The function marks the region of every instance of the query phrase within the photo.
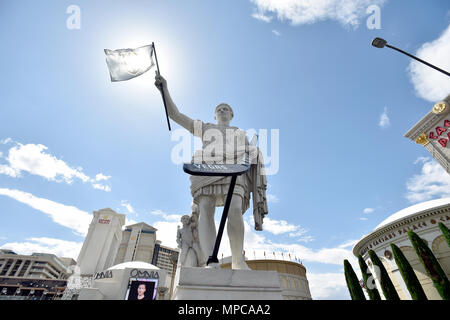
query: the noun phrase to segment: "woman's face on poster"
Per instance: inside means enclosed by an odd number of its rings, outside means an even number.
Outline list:
[[[137,292],[138,290],[138,295],[140,296],[144,295],[146,291],[146,287],[145,284],[140,284],[138,287]]]

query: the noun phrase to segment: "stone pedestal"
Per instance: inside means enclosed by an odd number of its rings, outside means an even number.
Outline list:
[[[280,285],[278,276],[276,271],[248,270],[214,269],[183,267],[179,270],[179,279],[173,295],[173,300],[282,300],[282,290]]]
[[[98,288],[82,288],[79,294],[78,300],[104,300],[105,297],[104,296],[100,291]]]

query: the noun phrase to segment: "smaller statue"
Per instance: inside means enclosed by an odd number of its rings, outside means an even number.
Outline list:
[[[180,228],[178,225],[177,236],[177,240],[178,246],[181,250],[179,258],[179,264],[184,267],[203,267],[206,263],[206,261],[200,246],[200,242],[198,236],[198,207],[195,203],[192,206],[192,212],[191,216],[187,215],[183,215],[181,218],[181,222],[183,226]]]

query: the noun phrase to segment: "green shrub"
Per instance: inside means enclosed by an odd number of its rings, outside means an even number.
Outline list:
[[[445,273],[434,255],[431,250],[428,246],[417,234],[412,231],[408,231],[408,236],[418,256],[428,275],[432,280],[435,287],[441,296],[445,300],[450,300],[450,283]]]
[[[358,255],[358,260],[364,282],[364,286],[367,292],[370,299],[371,300],[381,300],[381,297],[376,287],[372,289],[368,288],[372,285],[367,283],[369,277],[368,276],[368,272],[367,274],[368,267],[363,258],[361,255]]]
[[[346,282],[351,296],[352,300],[366,300],[360,284],[358,279],[351,265],[348,261],[349,260],[344,260],[344,269]]]
[[[450,230],[441,222],[438,223],[438,224],[446,240],[448,245],[450,246]]]
[[[403,253],[395,244],[391,243],[392,253],[393,251],[394,258],[407,288],[410,293],[413,300],[428,300],[423,289],[413,269]]]
[[[373,250],[369,250],[369,252],[368,253],[373,265],[379,268],[380,272],[379,277],[380,284],[384,295],[387,301],[388,300],[400,300],[400,298],[391,280],[390,279],[388,274],[380,259],[379,258]]]

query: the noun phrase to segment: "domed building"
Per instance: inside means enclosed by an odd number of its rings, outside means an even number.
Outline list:
[[[353,249],[353,254],[357,257],[360,253],[376,279],[368,254],[368,250],[373,250],[381,260],[389,275],[401,299],[410,300],[411,297],[395,262],[390,245],[392,242],[400,248],[414,270],[429,300],[440,300],[442,299],[433,284],[431,279],[427,276],[425,269],[422,265],[408,237],[407,233],[410,229],[420,236],[427,243],[445,272],[450,278],[450,249],[438,225],[441,222],[448,227],[450,227],[450,198],[444,198],[420,203],[401,210],[393,214],[383,221],[369,234],[362,237]],[[383,294],[378,282],[379,281],[375,281],[381,295]]]
[[[257,259],[253,260],[245,260],[250,269],[255,270],[275,271],[277,272],[282,292],[281,294],[284,300],[312,300],[308,281],[306,275],[306,269],[302,264],[290,261],[266,259]],[[226,263],[222,263],[220,268],[227,269],[231,269],[231,262]]]

